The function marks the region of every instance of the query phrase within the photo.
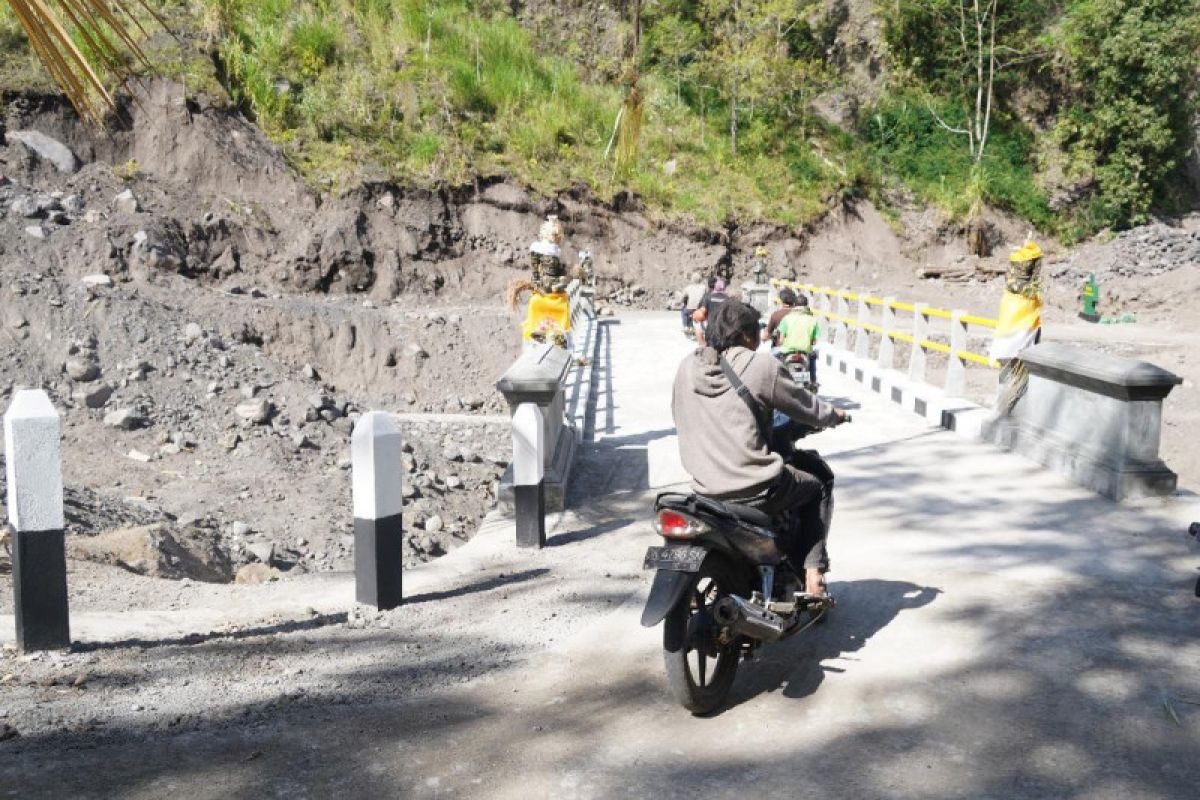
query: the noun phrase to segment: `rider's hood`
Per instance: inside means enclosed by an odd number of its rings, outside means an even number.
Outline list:
[[[707,397],[717,397],[733,389],[719,365],[719,353],[710,346],[696,349],[689,363],[689,379],[697,394]],[[750,352],[744,348],[735,347],[726,352],[726,357],[737,370],[738,362]]]

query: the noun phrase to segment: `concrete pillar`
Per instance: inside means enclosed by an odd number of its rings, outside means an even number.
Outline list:
[[[63,490],[60,447],[60,419],[44,390],[21,390],[16,393],[4,418],[6,458],[8,519],[15,530],[13,548],[13,590],[17,646],[22,651],[65,649],[70,647],[69,616],[64,534]]]
[[[866,300],[866,294],[859,295],[857,314],[857,321],[859,325],[855,339],[855,356],[862,361],[870,358],[870,333],[866,326],[870,321],[870,307]]]
[[[909,372],[909,379],[916,382],[924,382],[926,375],[927,354],[924,348],[920,343],[928,338],[928,318],[925,313],[928,303],[915,303],[913,312],[912,333],[913,340],[910,357]]]
[[[375,411],[363,415],[355,425],[352,435],[352,486],[354,517],[354,558],[357,601],[384,610],[398,607],[402,601],[402,554],[403,536],[402,513],[402,435],[391,414]]]
[[[953,310],[950,325],[950,351],[945,388],[946,395],[950,397],[964,397],[966,390],[966,362],[958,354],[968,349],[968,327],[962,320],[967,315],[967,311]]]
[[[536,403],[522,403],[516,410],[512,418],[513,452],[513,482],[517,546],[543,548],[546,542],[545,523],[544,449],[545,445],[542,411]]]
[[[823,317],[821,328],[822,329],[821,340],[832,342],[835,336],[834,332],[835,328],[833,321],[827,317]],[[828,293],[823,291],[818,294],[819,302],[819,308],[828,314],[833,312],[833,304]]]
[[[885,297],[882,309],[882,317],[881,326],[883,330],[878,357],[878,363],[881,368],[887,370],[894,369],[894,342],[888,334],[896,330],[896,314],[892,304],[896,301],[894,297]]]
[[[836,299],[836,314],[840,317],[836,322],[834,338],[834,346],[838,349],[844,351],[849,350],[849,326],[845,320],[849,318],[849,303],[843,295],[848,293],[849,289],[843,289]]]

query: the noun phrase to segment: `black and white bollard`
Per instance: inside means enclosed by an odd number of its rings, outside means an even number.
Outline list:
[[[63,488],[60,455],[60,419],[47,394],[41,390],[21,390],[16,393],[4,419],[6,458],[8,517],[14,530],[13,565],[13,588],[17,646],[22,651],[65,649],[70,647],[69,617],[64,532]]]
[[[354,558],[357,601],[383,610],[395,608],[402,603],[402,551],[403,537],[402,514],[402,437],[397,424],[389,414],[382,412],[368,412],[357,421],[352,434],[352,485],[354,516]]]
[[[546,542],[545,525],[544,446],[545,439],[543,413],[536,403],[522,403],[516,410],[512,418],[513,448],[513,483],[516,526],[516,540],[519,547],[543,548]]]

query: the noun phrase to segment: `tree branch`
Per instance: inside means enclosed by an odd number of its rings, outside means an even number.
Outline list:
[[[953,127],[948,124],[937,114],[928,98],[926,98],[925,103],[928,110],[932,117],[939,126],[952,133],[957,134],[970,136],[970,131],[966,129]]]

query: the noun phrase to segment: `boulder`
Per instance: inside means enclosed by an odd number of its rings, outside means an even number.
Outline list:
[[[76,400],[91,409],[99,409],[104,407],[114,392],[114,388],[106,383],[96,383],[78,389],[73,395]]]
[[[277,580],[280,576],[279,571],[263,563],[250,563],[239,568],[236,573],[234,582],[238,584],[260,584]]]
[[[68,359],[64,365],[64,370],[70,379],[76,382],[90,382],[96,380],[100,375],[100,367],[93,359],[73,357]]]
[[[79,168],[79,161],[73,152],[63,143],[39,131],[26,130],[8,132],[5,138],[19,143],[42,159],[50,163],[60,172],[68,174],[76,172]]]
[[[238,417],[247,422],[254,424],[264,424],[269,421],[275,410],[273,404],[264,398],[259,398],[246,401],[237,405],[234,410]]]
[[[104,422],[105,426],[116,428],[122,430],[133,430],[138,428],[145,424],[146,420],[134,410],[129,408],[123,408],[112,411],[105,415]]]
[[[92,536],[68,536],[68,553],[74,558],[117,566],[142,575],[173,579],[189,578],[193,580],[218,583],[228,582],[233,576],[232,564],[226,552],[221,548],[218,533],[212,529],[197,527],[175,527],[162,524],[117,529]]]
[[[131,189],[127,189],[114,197],[113,202],[114,209],[119,212],[131,214],[137,213],[141,210],[139,201]]]

